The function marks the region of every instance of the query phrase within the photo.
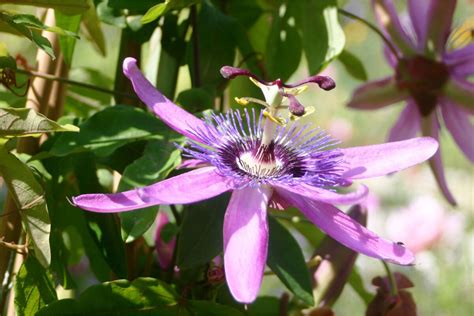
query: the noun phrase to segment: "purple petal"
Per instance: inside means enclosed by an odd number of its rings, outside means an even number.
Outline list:
[[[149,186],[138,189],[139,196],[148,203],[161,204],[186,204],[208,199],[230,190],[233,188],[231,181],[227,178],[223,177],[216,173],[216,167],[205,167],[196,169],[180,175],[154,184]]]
[[[72,198],[72,204],[77,207],[90,211],[104,213],[111,213],[128,211],[143,208],[154,205],[153,203],[146,203],[139,197],[137,188],[132,190],[113,194],[86,194],[77,196]]]
[[[384,45],[383,53],[386,60],[391,67],[395,69],[396,68],[398,64],[398,60],[397,58],[392,51],[387,45]]]
[[[448,202],[454,206],[457,204],[453,196],[448,187],[445,177],[443,165],[442,163],[441,152],[438,148],[434,156],[429,160],[429,164],[432,171],[435,177],[437,183],[441,191]],[[423,135],[428,135],[432,137],[437,140],[439,140],[439,123],[437,119],[436,115],[432,114],[430,117],[426,118],[422,124],[423,130],[422,128]]]
[[[71,198],[74,205],[83,209],[95,212],[108,213],[123,212],[160,204],[182,204],[189,203],[210,198],[231,189],[230,185],[226,179],[218,175],[215,171],[216,167],[207,167],[188,172],[166,180],[157,183],[150,186],[114,194],[86,194]]]
[[[443,59],[448,65],[450,69],[451,73],[462,78],[472,75],[474,75],[474,42],[468,45],[461,48],[445,54],[443,57]]]
[[[373,0],[372,2],[376,18],[383,31],[388,38],[400,49],[404,55],[412,55],[415,53],[415,49],[408,35],[403,28],[401,24],[394,6],[392,0]]]
[[[274,191],[272,195],[271,199],[269,203],[269,207],[274,209],[281,210],[279,211],[284,210],[292,206],[282,197],[275,191]]]
[[[398,102],[407,98],[409,94],[403,90],[399,90],[393,77],[389,77],[379,80],[370,82],[361,86],[353,92],[352,98],[348,105],[349,107],[367,110],[376,109]]]
[[[165,123],[176,131],[185,136],[196,141],[201,142],[200,138],[190,131],[192,130],[201,130],[205,131],[209,128],[203,121],[176,105],[155,89],[149,81],[145,78],[136,65],[136,60],[133,58],[126,58],[123,63],[123,72],[130,80],[136,93],[143,102]]]
[[[285,190],[277,189],[282,196],[295,206],[312,222],[324,232],[345,246],[353,250],[368,256],[403,265],[409,265],[414,263],[414,256],[409,250],[398,244],[387,240],[380,237],[357,222],[344,213],[339,210],[332,205],[297,196]]]
[[[191,169],[203,167],[210,166],[210,164],[204,161],[197,159],[185,159],[187,160],[183,160],[182,163],[175,169]]]
[[[427,41],[432,43],[437,52],[441,53],[444,52],[445,46],[451,30],[452,19],[456,5],[457,0],[431,0],[427,16]]]
[[[292,186],[290,185],[276,184],[274,186],[304,197],[318,201],[333,204],[355,204],[360,202],[364,200],[368,193],[368,188],[364,185],[360,185],[356,191],[344,194],[341,194],[323,189],[315,187],[305,184],[296,185]]]
[[[408,0],[408,12],[414,29],[417,36],[417,42],[419,46],[420,51],[424,50],[426,43],[427,19],[428,12],[430,7],[429,5],[429,1],[423,0]]]
[[[444,95],[452,102],[462,107],[469,112],[474,114],[474,83],[469,82],[460,78],[452,77],[445,86],[444,91]]]
[[[416,136],[417,133],[420,129],[420,120],[421,120],[418,108],[413,100],[409,99],[407,106],[403,110],[400,115],[397,121],[391,130],[388,138],[388,142],[392,142],[397,141],[408,139]]]
[[[447,128],[449,130],[458,146],[463,151],[467,158],[474,162],[474,125],[470,121],[468,113],[454,104],[446,100],[441,102],[441,108],[444,121]]]
[[[250,303],[254,301],[257,296],[262,280],[267,257],[268,243],[267,206],[272,193],[271,189],[263,187],[252,188],[251,186],[234,191],[225,214],[224,223],[224,265],[226,278],[230,291],[235,299],[242,303]]]
[[[342,176],[350,179],[360,179],[381,176],[396,172],[412,166],[429,159],[436,151],[438,147],[438,143],[435,139],[428,137],[420,137],[403,141],[374,145],[339,149],[344,153],[345,165],[349,169]]]

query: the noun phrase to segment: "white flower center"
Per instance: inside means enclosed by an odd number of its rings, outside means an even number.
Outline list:
[[[272,161],[266,162],[260,160],[251,152],[246,152],[237,157],[236,158],[237,167],[248,174],[257,178],[269,177],[279,173],[283,170],[284,165],[281,160],[276,159]]]

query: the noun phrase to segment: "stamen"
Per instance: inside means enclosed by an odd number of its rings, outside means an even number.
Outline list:
[[[243,117],[239,111],[232,111],[225,114],[213,114],[205,119],[206,123],[205,128],[190,131],[203,141],[199,143],[192,141],[184,148],[180,147],[184,152],[184,156],[192,157],[216,166],[218,174],[233,178],[236,187],[241,187],[271,183],[283,183],[291,185],[299,183],[305,183],[315,186],[329,188],[345,185],[341,176],[344,172],[342,152],[335,150],[326,150],[330,146],[334,146],[337,142],[330,137],[322,130],[310,128],[308,124],[301,127],[295,124],[290,126],[277,124],[273,138],[267,145],[263,141],[263,126],[265,122],[261,119],[265,115],[262,110],[258,116],[253,108],[251,113],[245,109]],[[247,124],[242,120],[247,119]]]

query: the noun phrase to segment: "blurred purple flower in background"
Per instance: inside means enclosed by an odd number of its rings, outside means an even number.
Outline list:
[[[468,81],[467,77],[474,74],[474,42],[457,49],[450,49],[450,43],[456,40],[455,36],[451,36],[452,17],[456,6],[456,0],[408,0],[408,9],[411,25],[406,25],[401,22],[391,0],[374,0],[373,5],[377,20],[390,44],[385,47],[385,55],[390,65],[395,71],[395,75],[376,81],[370,82],[358,88],[353,95],[348,107],[368,110],[380,108],[403,100],[407,101],[406,106],[390,132],[388,140],[395,141],[412,138],[421,130],[422,134],[438,139],[442,120],[459,147],[470,161],[474,161],[474,127],[467,116],[474,114],[474,84]],[[429,162],[441,190],[448,201],[455,206],[455,200],[448,188],[444,174],[440,149]]]
[[[168,216],[165,212],[160,210],[158,214],[156,219],[155,242],[155,247],[157,255],[158,265],[163,269],[167,269],[170,267],[175,249],[176,241],[176,237],[172,236],[169,240],[165,240],[163,234],[164,228],[169,222]]]
[[[135,59],[127,58],[124,62],[124,73],[131,81],[136,92],[143,102],[170,127],[189,138],[189,144],[183,148],[184,154],[195,159],[194,164],[202,167],[149,186],[115,194],[85,194],[73,198],[73,204],[87,210],[106,213],[128,211],[161,204],[186,204],[208,199],[228,191],[233,191],[224,220],[224,265],[225,275],[230,291],[237,301],[247,303],[254,301],[259,291],[267,258],[268,240],[267,206],[272,202],[280,202],[297,207],[311,221],[323,231],[342,244],[365,255],[404,265],[412,264],[414,260],[413,254],[401,245],[381,238],[338,209],[332,204],[355,204],[364,199],[368,191],[362,184],[357,191],[345,194],[336,193],[335,188],[349,186],[353,180],[381,176],[401,170],[428,159],[436,152],[438,145],[434,139],[426,137],[385,144],[341,149],[327,149],[337,143],[321,130],[298,124],[278,124],[269,112],[244,111],[244,116],[238,111],[232,111],[225,114],[214,114],[201,120],[174,104],[155,89],[145,78],[137,67]],[[279,107],[284,96],[289,102],[289,108],[299,108],[295,97],[291,94],[298,85],[313,82],[327,90],[335,86],[331,79],[314,76],[293,85],[286,85],[278,80],[268,83],[245,71],[226,66],[223,71],[228,79],[240,75],[247,75],[260,85],[266,97],[274,90],[279,97],[273,108]]]

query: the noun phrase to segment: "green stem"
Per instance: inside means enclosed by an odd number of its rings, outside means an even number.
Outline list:
[[[24,74],[31,77],[35,77],[42,78],[48,80],[56,81],[71,85],[74,85],[89,89],[94,90],[108,94],[114,95],[118,95],[130,98],[136,100],[140,100],[134,95],[130,94],[119,91],[111,90],[93,85],[80,82],[61,77],[57,77],[53,75],[19,69],[15,70],[19,73]]]
[[[175,219],[176,225],[179,226],[180,226],[181,222],[181,218],[180,214],[177,209],[175,205],[171,204],[170,207],[172,213]]]
[[[389,39],[373,24],[364,19],[345,10],[338,8],[338,13],[349,18],[356,20],[362,23],[368,27],[381,37],[381,38],[391,51],[398,61],[400,58],[396,49]]]
[[[381,260],[387,274],[389,280],[390,286],[390,294],[395,297],[396,296],[398,296],[398,289],[396,281],[393,274],[390,269],[387,263],[383,260]]]

